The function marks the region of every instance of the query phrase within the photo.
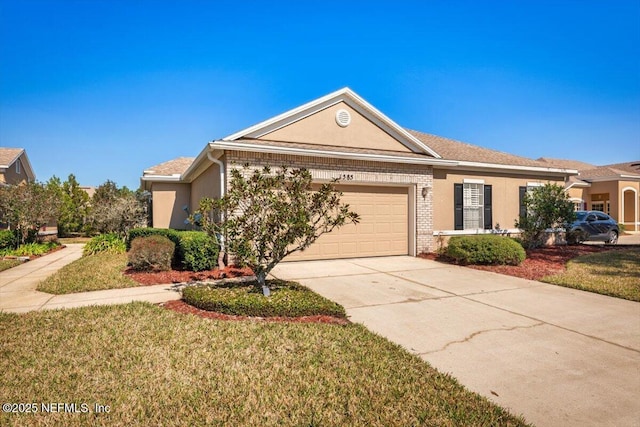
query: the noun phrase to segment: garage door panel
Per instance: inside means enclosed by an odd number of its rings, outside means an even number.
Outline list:
[[[371,187],[363,186],[343,185],[338,187],[343,193],[342,202],[349,204],[350,209],[358,213],[361,218],[357,225],[351,224],[342,227],[322,236],[309,248],[303,252],[298,252],[287,257],[286,261],[317,259],[324,259],[408,254],[408,189],[404,187]]]

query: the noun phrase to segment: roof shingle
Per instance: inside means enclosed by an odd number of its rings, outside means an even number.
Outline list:
[[[153,166],[144,170],[144,175],[152,175],[167,176],[180,175],[184,173],[193,162],[195,159],[195,157],[180,157],[175,159]]]
[[[523,166],[538,167],[543,168],[556,167],[543,162],[537,161],[532,159],[490,149],[446,138],[413,130],[405,129],[409,132],[444,158],[442,159],[503,165]]]
[[[25,150],[21,148],[0,147],[0,167],[7,167],[13,163]]]

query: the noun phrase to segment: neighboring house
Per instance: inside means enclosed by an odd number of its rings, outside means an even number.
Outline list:
[[[152,193],[153,226],[157,227],[186,228],[185,221],[189,211],[194,211],[202,197],[221,197],[229,185],[229,169],[248,164],[253,168],[285,166],[308,169],[317,184],[339,178],[344,201],[361,215],[361,224],[349,225],[323,236],[309,248],[288,258],[293,260],[339,258],[385,255],[412,255],[435,250],[438,236],[489,233],[498,223],[502,229],[512,229],[522,209],[521,199],[529,188],[549,182],[563,184],[568,177],[578,173],[574,169],[557,167],[536,161],[402,128],[347,87],[221,139],[209,142],[196,158],[180,158],[146,169],[141,179],[143,187]]]
[[[35,176],[25,150],[21,148],[16,148],[0,147],[0,185],[17,185],[23,183],[31,182],[35,180]]]
[[[567,191],[577,210],[598,210],[606,213],[624,226],[625,232],[640,232],[640,160],[624,163],[599,166],[568,160],[542,158],[538,160],[557,167],[575,167],[580,173],[576,176],[570,177],[566,184]]]

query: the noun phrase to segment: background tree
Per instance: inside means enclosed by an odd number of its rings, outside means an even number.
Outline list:
[[[246,178],[242,170],[232,168],[229,192],[221,199],[204,198],[200,203],[199,208],[191,217],[192,223],[197,224],[220,242],[222,235],[226,240],[226,251],[237,257],[239,261],[253,270],[265,296],[271,294],[265,278],[273,268],[289,254],[306,249],[322,235],[346,224],[359,222],[358,214],[349,210],[349,205],[340,203],[341,192],[335,189],[336,180],[331,184],[323,184],[318,191],[312,191],[312,176],[307,170],[282,168],[273,173],[269,167],[249,173],[249,167],[245,165]]]
[[[74,233],[83,232],[89,212],[90,206],[90,199],[86,191],[81,188],[75,176],[71,173],[65,182],[61,183],[60,179],[54,176],[47,182],[47,186],[51,188],[58,196],[61,201],[60,213],[57,219],[58,235],[65,236]]]
[[[147,222],[146,212],[143,202],[137,198],[135,193],[124,187],[119,189],[113,181],[108,180],[97,188],[95,193],[91,201],[90,225],[93,230],[100,233],[115,233],[126,239],[128,235],[129,231],[133,228],[145,226]]]
[[[547,230],[552,229],[566,228],[569,224],[575,220],[575,213],[573,204],[569,199],[562,186],[549,183],[536,188],[526,194],[523,201],[527,209],[526,217],[521,216],[514,225],[522,231],[522,239],[525,247],[530,248],[538,247],[544,243]]]
[[[29,242],[38,239],[38,231],[49,222],[56,219],[59,214],[61,201],[53,186],[45,185],[35,182],[14,186],[0,187],[0,213],[3,217],[2,222],[8,223],[10,228],[16,230],[18,234],[19,244]]]

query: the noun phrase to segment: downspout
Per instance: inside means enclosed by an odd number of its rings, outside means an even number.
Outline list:
[[[220,197],[223,197],[225,192],[225,174],[224,163],[220,160],[212,156],[211,151],[207,151],[207,155],[208,159],[219,166],[220,174]]]
[[[211,161],[219,166],[220,176],[220,199],[225,195],[225,172],[224,163],[220,160],[216,158],[212,155],[211,151],[207,151],[207,158]],[[226,267],[224,261],[225,254],[226,250],[224,242],[224,235],[218,236],[220,244],[220,248],[218,260],[218,267],[223,270]],[[221,214],[222,217],[222,211]]]

